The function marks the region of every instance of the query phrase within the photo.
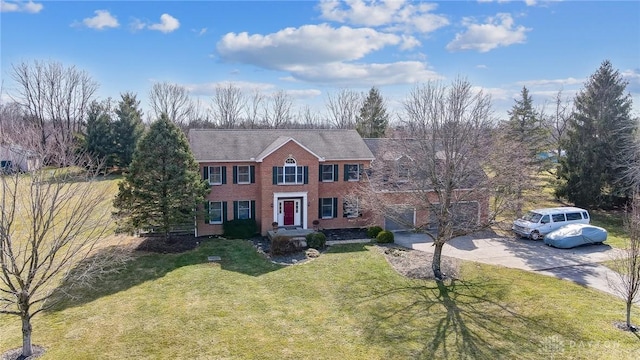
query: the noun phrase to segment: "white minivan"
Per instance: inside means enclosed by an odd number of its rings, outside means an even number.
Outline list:
[[[554,208],[535,209],[528,212],[520,219],[515,220],[513,224],[512,229],[516,234],[522,237],[527,237],[533,240],[538,240],[550,232],[569,224],[581,223],[586,224],[590,224],[590,216],[587,210],[575,207],[558,207]]]

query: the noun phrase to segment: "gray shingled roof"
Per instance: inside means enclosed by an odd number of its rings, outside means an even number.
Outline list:
[[[355,130],[280,129],[239,130],[217,129],[192,129],[189,133],[189,138],[192,151],[197,161],[254,161],[275,150],[287,142],[290,137],[319,157],[328,160],[373,160],[374,156],[360,136]]]

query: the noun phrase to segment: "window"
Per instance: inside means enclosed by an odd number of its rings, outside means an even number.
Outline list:
[[[308,184],[308,166],[297,166],[296,160],[291,157],[287,158],[283,167],[273,167],[273,184]]]
[[[410,164],[408,160],[401,159],[397,164],[397,171],[398,177],[400,181],[405,181],[409,179],[410,171]]]
[[[328,219],[337,217],[337,198],[319,198],[319,217],[323,219]]]
[[[223,206],[223,202],[209,202],[209,224],[222,224],[224,219],[223,218],[224,207]]]
[[[220,166],[211,166],[213,167],[209,167],[209,184],[212,185],[219,185],[223,184],[222,167]]]
[[[359,209],[359,202],[357,198],[358,197],[345,197],[343,201],[343,217],[351,218],[355,218],[360,216],[361,215]]]
[[[205,166],[203,169],[203,176],[206,181],[208,181],[209,185],[219,185],[226,184],[226,166]]]
[[[320,168],[320,181],[325,182],[330,182],[337,181],[338,179],[338,165],[336,164],[334,165],[321,165]]]
[[[541,224],[548,224],[550,221],[550,219],[549,215],[544,215],[540,221]]]
[[[345,181],[358,181],[360,176],[360,166],[357,164],[346,164],[344,165],[345,171],[344,169],[345,177]]]
[[[567,213],[566,216],[567,221],[577,220],[581,220],[582,218],[582,217],[581,213],[577,212],[575,213]]]
[[[235,219],[247,219],[251,218],[251,202],[249,201],[237,201],[237,208],[236,210]]]
[[[565,214],[563,213],[561,214],[552,214],[552,218],[553,222],[564,222],[565,220]]]
[[[240,184],[247,184],[251,182],[250,173],[250,167],[248,166],[238,166],[237,169],[237,183]]]

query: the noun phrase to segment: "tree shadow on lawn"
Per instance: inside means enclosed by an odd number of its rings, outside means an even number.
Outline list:
[[[91,264],[113,257],[113,252],[122,249],[108,248],[98,252],[75,266],[62,284],[54,290],[52,296],[48,301],[50,313],[85,304],[105,296],[123,291],[148,281],[156,280],[181,267],[210,263],[212,267],[256,277],[283,268],[283,266],[275,264],[258,253],[249,240],[231,240],[220,238],[199,238],[199,244],[195,249],[180,253],[169,253],[162,254],[135,251],[125,263],[114,263],[106,268],[99,274],[88,278],[85,274],[85,269]],[[220,256],[221,261],[209,262],[208,256]]]
[[[411,280],[405,279],[380,291],[375,291],[376,286],[368,287],[375,290],[352,299],[359,306],[364,306],[368,315],[364,325],[366,339],[374,344],[386,346],[389,350],[388,358],[411,358],[415,359],[448,358],[466,359],[539,358],[549,355],[545,343],[553,336],[567,336],[574,340],[579,333],[565,323],[554,325],[553,315],[528,316],[509,306],[503,299],[509,285],[477,281],[447,280],[446,284],[428,280]]]

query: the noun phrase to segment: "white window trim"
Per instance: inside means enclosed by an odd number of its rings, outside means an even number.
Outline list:
[[[333,213],[334,207],[333,198],[321,198],[322,202],[321,206],[323,211],[322,212],[322,219],[332,219],[337,217],[336,214]],[[331,216],[325,216],[324,213],[324,208],[325,206],[324,201],[328,199],[329,200],[331,200]]]
[[[208,166],[208,175],[209,185],[222,185],[222,166]],[[213,172],[212,169],[214,168],[218,168],[220,172],[220,181],[218,182],[212,182],[212,176]]]
[[[236,172],[237,179],[236,183],[239,184],[250,184],[251,182],[251,174],[250,165],[238,165],[237,168],[237,174]],[[246,168],[247,170],[246,174],[248,180],[246,181],[240,181],[241,172],[240,169],[242,168]],[[244,173],[241,174],[244,175]]]
[[[355,213],[347,214],[346,218],[358,218],[360,215],[359,199],[357,197],[355,200]],[[347,208],[347,203],[351,201],[348,199],[343,199],[343,210],[346,206]]]
[[[237,212],[238,213],[234,214],[234,219],[251,219],[251,212],[252,214],[251,207],[251,200],[237,200]],[[240,209],[240,204],[241,202],[245,202],[248,204],[246,208],[243,208],[244,211],[245,209],[248,211],[247,216],[247,218],[240,218],[239,216],[241,208]]]
[[[320,165],[322,168],[322,182],[334,182],[335,175],[334,172],[335,168],[333,164],[329,165],[322,164]],[[330,174],[331,172],[331,178],[327,180],[328,179],[324,179],[325,171],[324,172],[325,167],[329,167],[331,169]],[[327,174],[329,173],[327,172],[326,172]]]
[[[211,212],[214,203],[219,203],[220,216],[220,220],[218,221],[214,221],[214,220],[210,218],[209,223],[210,224],[216,225],[223,224],[223,213],[224,215],[223,202],[221,201],[209,201],[209,217],[211,217]]]
[[[357,170],[356,171],[356,177],[355,179],[351,179],[349,175],[351,174],[351,171],[349,170],[347,171],[348,181],[352,182],[356,182],[360,180],[360,164],[347,164],[348,168],[349,167],[355,166]]]
[[[286,164],[282,167],[278,167],[278,169],[282,169],[282,173],[281,176],[277,176],[278,181],[278,185],[299,185],[304,184],[304,166],[299,166],[292,164]],[[286,176],[285,169],[288,168],[295,168],[295,182],[285,182]],[[301,177],[300,181],[297,180]]]

